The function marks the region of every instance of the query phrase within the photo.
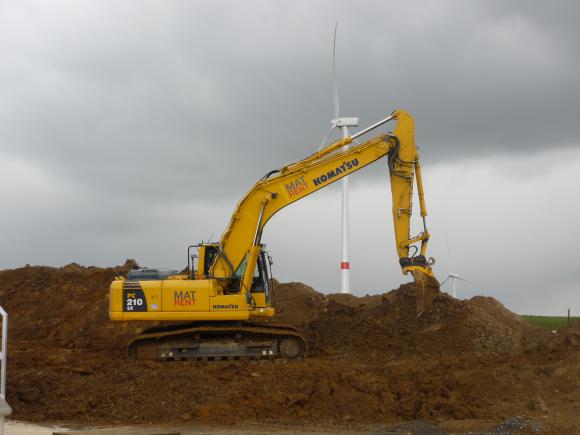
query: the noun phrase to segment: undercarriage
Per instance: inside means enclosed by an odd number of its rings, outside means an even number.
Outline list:
[[[128,354],[130,359],[139,360],[161,360],[165,361],[194,359],[201,360],[272,359],[282,358],[289,360],[298,360],[304,358],[307,351],[307,346],[303,337],[295,328],[285,325],[232,322],[225,322],[217,324],[190,323],[151,328],[133,340],[128,347]]]

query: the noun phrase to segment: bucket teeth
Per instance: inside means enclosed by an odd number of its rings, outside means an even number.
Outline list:
[[[418,268],[410,271],[413,277],[415,282],[417,306],[417,316],[421,316],[424,312],[430,308],[434,299],[439,293],[440,289],[440,285],[436,278],[432,274],[429,270],[423,270]]]

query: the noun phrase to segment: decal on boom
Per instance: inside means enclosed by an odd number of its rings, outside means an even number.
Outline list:
[[[328,172],[313,179],[314,185],[317,186],[338,176],[343,173],[351,171],[355,167],[359,165],[359,160],[356,158],[349,161],[343,162],[343,164]]]

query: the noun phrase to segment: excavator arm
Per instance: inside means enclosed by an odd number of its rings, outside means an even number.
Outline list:
[[[226,279],[234,277],[237,270],[244,263],[245,269],[240,286],[240,293],[249,295],[256,264],[261,251],[260,239],[263,229],[271,217],[281,209],[343,178],[384,157],[388,158],[393,205],[393,218],[397,252],[403,274],[411,272],[417,284],[418,300],[418,312],[422,313],[431,302],[439,286],[425,257],[429,236],[426,225],[426,211],[418,153],[414,141],[414,120],[408,113],[400,110],[394,112],[390,118],[398,122],[393,134],[383,134],[361,143],[352,145],[352,136],[342,139],[300,161],[271,172],[258,181],[238,203],[229,223],[221,238],[218,249],[219,253],[210,268],[211,277]],[[412,211],[413,183],[417,182],[420,210],[424,228],[422,233],[414,237],[409,236]]]

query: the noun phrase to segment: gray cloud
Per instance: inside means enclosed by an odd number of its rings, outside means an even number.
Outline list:
[[[412,112],[416,117],[418,142],[425,145],[424,158],[431,162],[492,153],[529,152],[543,148],[577,146],[576,114],[579,108],[580,73],[575,49],[578,36],[571,18],[579,8],[574,2],[551,8],[547,18],[531,3],[507,6],[502,2],[446,2],[435,5],[410,2],[404,4],[332,2],[314,8],[307,1],[288,4],[218,2],[128,2],[121,6],[112,2],[64,2],[57,6],[40,3],[14,2],[3,7],[1,39],[4,53],[0,75],[4,97],[0,107],[2,152],[39,159],[48,170],[94,188],[140,196],[152,194],[181,199],[191,196],[191,186],[205,184],[195,196],[209,197],[231,194],[231,172],[236,171],[239,181],[248,186],[260,173],[308,154],[317,145],[331,117],[330,54],[332,23],[339,18],[338,67],[343,113],[359,115],[367,125],[399,105]]]

